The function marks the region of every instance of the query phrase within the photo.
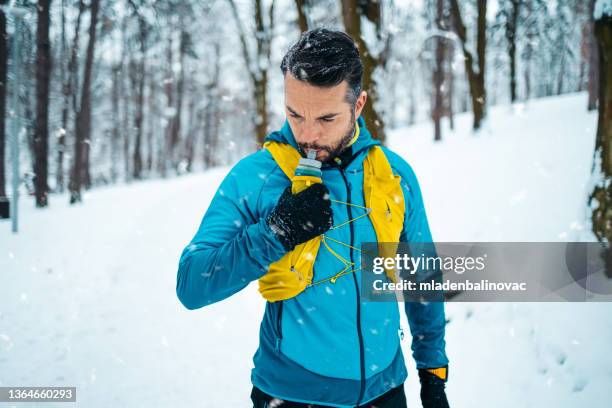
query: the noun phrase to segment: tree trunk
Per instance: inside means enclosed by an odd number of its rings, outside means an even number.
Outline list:
[[[258,145],[262,145],[265,138],[268,132],[268,123],[267,100],[267,86],[268,84],[267,71],[262,71],[260,74],[260,79],[255,79],[254,84],[254,88],[255,92],[254,96],[256,103],[256,118],[255,122],[256,126],[257,141]]]
[[[120,89],[120,78],[121,68],[119,63],[112,68],[112,81],[111,102],[113,118],[113,126],[111,136],[110,150],[111,172],[111,179],[112,183],[116,183],[118,179],[118,171],[117,166],[119,155],[120,126],[120,113],[119,109]]]
[[[186,163],[186,172],[193,172],[193,164],[195,155],[196,141],[195,135],[199,126],[199,108],[196,108],[196,100],[197,91],[194,79],[190,75],[189,100],[187,111],[187,132],[185,141],[184,156]]]
[[[146,169],[149,174],[152,172],[153,168],[154,146],[154,141],[157,134],[156,124],[159,123],[159,120],[156,103],[156,89],[155,75],[150,72],[148,103],[149,101],[148,114],[148,120],[147,143],[147,152]]]
[[[165,115],[166,121],[166,126],[164,130],[164,148],[160,150],[159,163],[158,161],[160,175],[165,178],[167,169],[172,156],[171,153],[171,147],[173,123],[175,112],[171,115],[168,114],[174,110],[174,94],[175,92],[173,66],[174,60],[172,35],[169,33],[166,50],[166,68],[165,77],[163,83],[164,89],[164,93],[166,97],[166,111]]]
[[[446,115],[449,119],[449,127],[452,131],[455,128],[454,123],[454,85],[455,87],[454,72],[452,66],[452,62],[454,59],[454,47],[448,45],[446,48],[447,53],[446,58],[447,65],[446,72],[446,79],[448,84],[447,88],[446,97]]]
[[[476,104],[477,108],[475,111],[479,114],[474,117],[478,116],[478,126],[476,126],[476,119],[474,128],[476,129],[480,128],[480,125],[486,114],[486,95],[485,82],[486,54],[486,28],[487,0],[477,0],[478,13],[477,20],[477,44],[478,66],[478,73],[476,77],[476,95],[477,93]]]
[[[170,154],[172,166],[176,172],[178,169],[180,151],[176,152],[179,145],[181,128],[182,114],[184,95],[185,71],[184,67],[186,40],[187,33],[181,30],[179,48],[179,71],[176,90],[176,105],[174,109],[175,114],[172,119],[171,133],[170,138]]]
[[[76,116],[75,126],[76,132],[76,136],[74,165],[72,170],[70,186],[70,202],[73,203],[82,201],[81,192],[83,172],[83,168],[85,164],[86,145],[90,144],[91,124],[91,91],[92,73],[96,36],[99,4],[99,0],[91,0],[90,11],[91,15],[90,20],[89,37],[85,64],[84,69],[81,99],[80,108]]]
[[[588,104],[587,108],[589,111],[597,109],[597,105],[599,92],[599,53],[597,41],[594,34],[594,27],[595,23],[593,17],[594,8],[596,0],[590,0],[589,15],[589,22],[588,26],[589,40],[588,46],[589,54],[589,59],[588,90]]]
[[[562,52],[560,61],[559,66],[560,67],[559,72],[557,79],[557,87],[556,94],[560,96],[563,92],[564,86],[564,80],[566,75],[565,72],[565,53]]]
[[[474,57],[467,47],[467,37],[466,28],[463,22],[457,0],[450,0],[451,12],[453,19],[456,32],[462,44],[462,49],[464,54],[465,68],[470,90],[473,115],[474,115],[473,126],[474,131],[480,129],[483,120],[485,116],[486,97],[485,86],[485,60],[486,38],[486,0],[477,0],[477,7],[478,11],[477,22],[477,55],[478,71],[474,66]]]
[[[267,92],[268,80],[267,72],[270,59],[270,49],[274,26],[274,7],[275,1],[272,0],[268,13],[268,18],[269,24],[267,28],[264,23],[264,18],[262,0],[255,0],[255,26],[256,54],[255,59],[251,58],[248,48],[247,41],[247,36],[239,16],[238,10],[234,0],[228,0],[230,4],[237,27],[242,48],[242,52],[245,63],[249,70],[253,91],[253,96],[255,101],[256,115],[254,119],[257,145],[261,146],[268,132]]]
[[[37,41],[36,84],[36,130],[34,142],[35,156],[35,195],[37,207],[46,207],[48,204],[48,194],[49,188],[47,183],[48,173],[48,115],[50,80],[50,74],[52,67],[51,53],[50,51],[51,47],[49,38],[50,18],[50,0],[39,0],[37,8]]]
[[[354,39],[359,49],[363,65],[363,89],[368,93],[368,101],[363,108],[362,115],[371,132],[373,137],[384,143],[386,138],[384,122],[380,114],[375,108],[379,99],[377,84],[373,77],[375,71],[381,63],[380,59],[370,53],[368,46],[362,36],[361,21],[362,16],[368,18],[379,30],[381,26],[380,15],[380,2],[376,1],[340,0],[342,12],[343,21],[346,32]]]
[[[572,11],[576,17],[576,21],[581,21],[580,34],[580,51],[579,70],[578,81],[576,89],[576,92],[581,92],[586,90],[587,78],[588,71],[589,49],[590,33],[589,35],[590,27],[590,20],[588,12],[588,3],[586,2],[576,2]]]
[[[432,119],[434,123],[434,140],[438,141],[442,140],[441,127],[441,119],[443,115],[444,107],[443,83],[444,81],[444,59],[445,55],[444,38],[437,34],[435,42],[435,64],[432,77],[433,83],[433,97],[434,97],[432,113]],[[444,0],[436,0],[436,10],[435,23],[438,30],[443,30],[442,22],[444,9]]]
[[[608,257],[607,270],[609,277],[612,272],[610,261],[610,242],[612,242],[612,120],[612,15],[605,14],[595,21],[595,36],[597,40],[599,51],[599,67],[600,77],[599,100],[599,112],[595,151],[594,174],[601,176],[589,200],[595,200],[597,207],[593,210],[592,217],[593,231],[599,240],[606,243],[609,255]]]
[[[139,30],[140,51],[138,67],[134,67],[134,84],[136,88],[135,97],[135,101],[136,105],[134,121],[134,127],[136,134],[133,158],[133,177],[139,180],[142,176],[142,163],[141,144],[143,129],[144,101],[145,68],[147,41],[147,30],[146,23],[141,16],[139,19]]]
[[[219,83],[220,71],[220,45],[217,41],[214,48],[214,69],[212,79],[207,85],[206,90],[206,95],[207,101],[204,114],[204,155],[203,159],[205,168],[213,167],[217,164],[216,155],[218,140],[218,128],[217,124],[218,116],[218,100],[219,96],[217,91]]]
[[[517,84],[516,77],[516,39],[520,2],[519,0],[510,0],[511,9],[510,13],[507,17],[506,28],[506,38],[508,42],[508,55],[510,66],[510,88],[511,104],[517,101],[517,93],[516,88]]]
[[[408,125],[412,125],[415,124],[416,120],[416,107],[417,103],[414,90],[411,88],[409,92],[409,99],[408,120]]]
[[[22,76],[24,83],[21,90],[15,90],[19,93],[21,105],[23,109],[27,145],[31,160],[32,167],[32,171],[35,172],[35,163],[36,159],[34,139],[36,134],[36,99],[32,95],[32,91],[36,84],[32,84],[36,77],[36,61],[32,57],[30,50],[35,48],[35,36],[32,32],[29,24],[21,24],[22,32],[22,38],[21,42],[22,46],[21,55],[21,59],[24,75]],[[30,193],[34,193],[33,185],[29,185]]]
[[[66,70],[64,69],[67,59],[67,51],[65,7],[65,0],[61,0],[61,66],[60,79],[62,87],[62,92],[64,100],[64,105],[62,111],[62,116],[60,128],[58,131],[56,167],[56,191],[62,193],[64,189],[64,178],[63,157],[65,150],[65,138],[68,119],[67,110],[69,95],[67,92],[67,81]]]
[[[308,14],[311,0],[295,0],[296,9],[298,13],[298,24],[299,28],[302,33],[309,30],[308,18]]]
[[[531,69],[534,52],[534,48],[533,44],[537,35],[538,34],[532,17],[525,22],[525,31],[524,29],[525,43],[522,55],[524,68],[523,75],[525,85],[524,100],[529,100],[531,97],[532,88],[531,83]],[[525,9],[525,14],[528,16],[532,16],[534,12],[533,9],[533,0],[525,0],[523,5]]]
[[[128,88],[129,80],[129,65],[127,62],[127,56],[129,53],[127,35],[127,26],[128,18],[124,17],[122,21],[122,44],[120,64],[120,80],[119,85],[122,104],[122,114],[121,121],[123,145],[122,147],[123,153],[123,161],[124,177],[126,182],[131,182],[130,163],[130,140],[131,130],[129,125],[130,119],[130,105]]]
[[[267,66],[259,68],[254,78],[254,83],[256,106],[257,115],[256,118],[256,132],[258,145],[261,146],[268,132],[268,120],[267,101],[268,73]],[[270,53],[271,39],[273,27],[273,15],[274,1],[272,1],[269,12],[269,18],[270,20],[269,27],[265,27],[263,16],[263,7],[262,0],[255,0],[255,18],[257,45],[257,50],[258,62],[264,57],[268,63],[270,59]]]
[[[5,155],[5,141],[6,137],[5,130],[6,104],[7,73],[8,51],[8,45],[6,27],[6,16],[3,9],[0,8],[0,199],[6,198],[6,171],[5,164],[6,160]]]
[[[57,156],[56,187],[59,192],[63,192],[65,187],[64,170],[64,154],[66,150],[66,135],[68,131],[69,112],[70,108],[71,100],[75,101],[75,86],[74,82],[77,74],[77,60],[81,19],[85,6],[84,1],[80,0],[76,22],[72,46],[71,45],[70,57],[67,68],[67,75],[62,82],[63,106],[61,116],[61,123],[62,128],[58,139]],[[64,0],[62,0],[62,48],[66,47],[65,32],[65,5]],[[64,52],[61,53],[67,58]],[[64,77],[63,70],[61,75]]]

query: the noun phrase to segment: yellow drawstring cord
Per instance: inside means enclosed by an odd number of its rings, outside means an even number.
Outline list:
[[[350,267],[354,267],[356,263],[348,261],[331,248],[327,242],[328,240],[355,250],[361,252],[365,252],[358,248],[325,235],[323,235],[322,242],[329,252],[341,262],[345,267],[339,272],[332,276],[315,282],[311,282],[307,287],[310,287],[329,281],[334,284],[338,278],[345,275],[356,272],[363,268],[351,269],[349,270]],[[329,200],[333,202],[359,208],[366,210],[366,213],[335,226],[329,229],[334,230],[357,220],[368,215],[371,211],[371,208],[355,204],[332,199]]]

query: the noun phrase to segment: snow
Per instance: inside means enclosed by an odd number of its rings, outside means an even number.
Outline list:
[[[600,19],[604,17],[602,16],[612,16],[612,0],[596,0],[596,1],[593,14],[594,20],[598,20]]]
[[[479,134],[475,136],[471,132],[472,115],[457,115],[455,119],[457,130],[449,134],[448,122],[444,122],[442,144],[433,144],[433,126],[429,121],[409,128],[393,130],[389,138],[389,145],[411,164],[420,181],[433,235],[437,241],[551,241],[596,240],[589,234],[583,235],[569,229],[576,222],[587,230],[585,209],[593,155],[597,119],[595,113],[587,113],[582,104],[584,98],[580,95],[570,95],[530,102],[526,105],[502,106],[491,109],[488,119]]]
[[[198,174],[99,189],[86,193],[83,206],[69,207],[67,197],[51,196],[51,209],[36,210],[31,199],[20,200],[20,234],[10,234],[10,222],[0,222],[0,386],[38,385],[75,386],[80,407],[149,406],[249,407],[250,370],[264,304],[254,284],[226,301],[195,311],[184,310],[175,295],[176,269],[180,252],[192,237],[220,181],[229,169],[225,167]],[[442,143],[434,143],[431,123],[390,131],[390,146],[409,160],[420,181],[434,238],[439,241],[554,241],[593,240],[586,218],[586,205],[597,115],[586,112],[586,94],[577,94],[491,109],[484,129],[475,137],[471,132],[471,115],[457,115],[454,134],[444,127]],[[610,304],[599,303],[497,304],[448,303],[447,350],[451,361],[448,394],[452,406],[489,407],[602,407],[610,403],[612,372]],[[410,353],[410,336],[402,341],[410,374],[406,387],[409,407],[419,407],[418,380]],[[409,333],[405,316],[404,333]]]

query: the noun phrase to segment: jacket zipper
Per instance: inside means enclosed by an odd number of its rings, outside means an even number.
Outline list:
[[[359,341],[360,353],[360,390],[358,399],[356,404],[358,407],[363,397],[365,383],[365,370],[364,351],[364,347],[360,315],[360,294],[356,274],[352,273],[353,280],[355,285],[356,296],[357,332]],[[354,240],[354,227],[352,222],[349,223],[350,229],[350,256],[351,262],[354,267],[354,256],[353,252]],[[351,204],[351,193],[348,181],[347,180],[344,169],[339,167],[339,169],[346,187],[347,197],[347,203]],[[348,219],[352,220],[352,213],[351,206],[347,205]]]
[[[277,334],[275,347],[275,351],[280,354],[280,349],[282,338],[282,318],[283,306],[283,302],[282,300],[278,302],[277,317],[275,324],[276,322],[276,330]]]

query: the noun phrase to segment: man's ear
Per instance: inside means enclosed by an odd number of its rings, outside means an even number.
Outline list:
[[[367,92],[363,89],[360,93],[359,97],[357,99],[355,106],[355,116],[357,119],[360,115],[366,103],[367,99]]]

